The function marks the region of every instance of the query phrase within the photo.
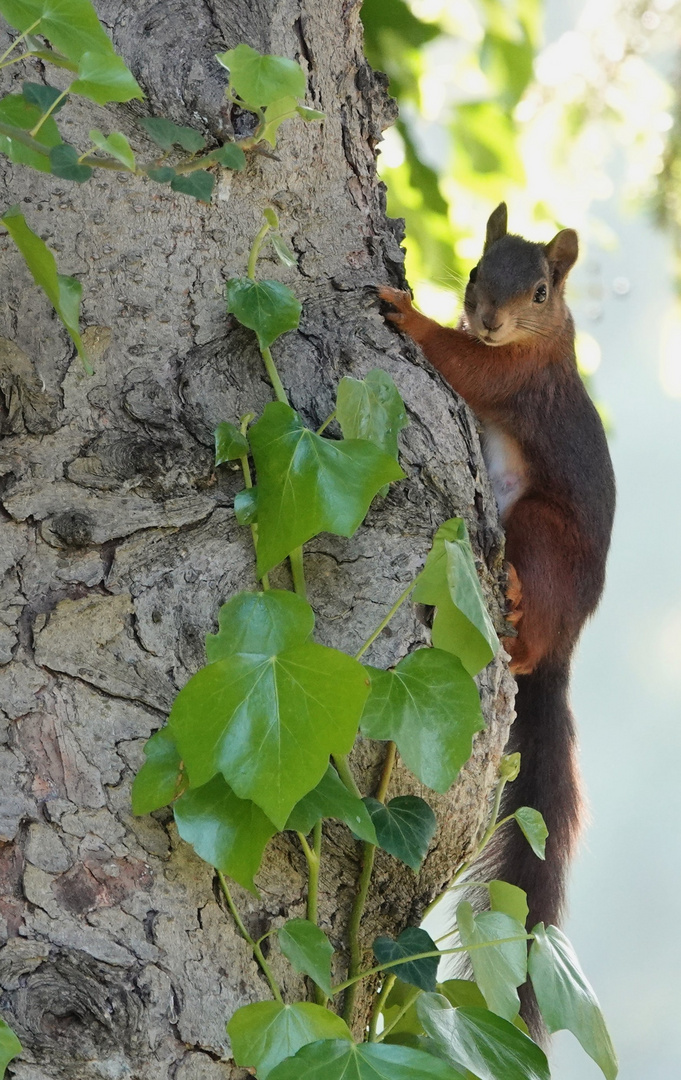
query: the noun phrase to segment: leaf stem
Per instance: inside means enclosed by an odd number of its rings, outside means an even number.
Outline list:
[[[334,409],[332,413],[331,413],[317,430],[316,434],[320,436],[327,427],[336,417],[337,413],[337,409]]]
[[[277,400],[288,404],[288,397],[282,383],[277,370],[269,347],[265,347],[260,350],[264,361],[268,376],[274,389]]]
[[[378,1022],[386,1003],[388,997],[397,978],[396,974],[390,974],[385,979],[372,1014],[369,1030],[368,1042],[376,1042],[378,1039]]]
[[[414,987],[412,991],[408,996],[406,1000],[393,1019],[383,1030],[377,1037],[377,1041],[382,1041],[396,1026],[409,1009],[421,992],[419,988]]]
[[[218,869],[217,873],[221,888],[229,909],[240,932],[249,945],[269,984],[274,997],[278,1002],[283,1003],[281,992],[269,966],[266,961],[259,944],[251,937],[242,920],[231,896],[224,874]]]
[[[0,57],[0,67],[3,63],[13,50],[28,36],[33,32],[42,20],[42,15],[37,20],[17,37],[13,40],[5,51]],[[21,59],[24,57],[20,57],[16,59]]]
[[[248,456],[247,454],[239,458],[246,488],[251,490],[253,486]],[[245,438],[247,430],[249,424],[254,417],[254,413],[248,413],[241,417],[240,431]],[[251,530],[254,547],[257,554],[258,536],[258,530],[257,523],[251,523]],[[263,590],[266,591],[270,588],[268,574],[263,574],[262,581]]]
[[[295,592],[306,599],[306,589],[303,560],[303,552],[302,545],[292,551],[289,556],[290,565],[293,578]]]
[[[271,227],[267,220],[261,228],[254,239],[250,252],[247,268],[247,275],[251,280],[255,280],[255,270],[258,256],[263,242]]]
[[[398,598],[393,605],[387,614],[375,630],[359,649],[355,655],[355,659],[359,660],[369,648],[382,632],[394,616],[400,607],[407,599],[416,586],[421,575],[420,572]]]
[[[69,88],[63,90],[59,95],[51,104],[45,113],[40,118],[35,126],[30,130],[29,134],[35,138],[35,137],[44,123],[56,109],[60,102],[68,96]]]

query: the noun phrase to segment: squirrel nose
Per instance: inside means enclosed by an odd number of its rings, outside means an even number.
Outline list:
[[[500,328],[502,324],[500,323],[496,325],[492,325],[483,317],[481,317],[482,324],[489,332],[494,332]]]

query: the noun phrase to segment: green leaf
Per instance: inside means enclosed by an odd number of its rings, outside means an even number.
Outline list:
[[[314,628],[314,614],[309,604],[301,596],[286,590],[271,589],[265,592],[242,592],[234,596],[220,608],[218,619],[219,630],[217,635],[208,634],[206,638],[206,652],[209,664],[237,654],[253,654],[260,658],[269,658],[285,650],[307,642]]]
[[[169,166],[162,166],[157,168],[152,167],[146,168],[146,173],[149,178],[156,182],[163,183],[169,183],[177,174],[175,169]]]
[[[249,525],[257,522],[257,485],[248,489],[244,489],[236,494],[234,498],[234,505],[235,515],[238,523],[242,525]]]
[[[323,120],[327,117],[325,113],[305,106],[298,106],[296,111],[307,122],[318,120]]]
[[[74,279],[58,274],[54,256],[44,243],[30,228],[16,206],[8,209],[0,219],[9,232],[24,258],[36,284],[44,291],[74,343],[88,373],[92,374],[92,369],[88,363],[78,326],[78,306],[75,302],[76,297],[80,300],[80,283]]]
[[[419,870],[436,830],[437,822],[433,811],[423,799],[415,796],[398,796],[384,805],[375,799],[367,798],[363,800],[368,810],[375,828],[379,846],[407,864],[415,873]]]
[[[465,522],[460,517],[446,521],[437,531],[422,574],[412,596],[415,602],[435,605],[437,609],[433,625],[432,636],[433,645],[458,655],[469,674],[476,675],[494,656],[500,645],[488,614],[478,580]]]
[[[331,980],[331,959],[334,949],[326,934],[317,926],[306,919],[292,919],[285,923],[277,932],[279,943],[282,951],[296,971],[310,976],[323,991],[328,998],[332,997]]]
[[[51,173],[55,176],[80,183],[87,181],[93,175],[93,168],[79,163],[79,154],[75,148],[65,143],[61,143],[51,148],[49,156]]]
[[[483,1009],[487,1008],[484,996],[475,982],[467,979],[450,979],[438,985],[438,992],[446,997],[453,1007],[467,1006],[479,1007]]]
[[[247,455],[249,451],[248,442],[245,435],[233,424],[228,422],[220,422],[214,431],[215,443],[215,462],[216,466],[230,460],[235,460]]]
[[[39,116],[47,112],[51,109],[53,105],[62,95],[62,91],[48,84],[43,84],[28,82],[22,83],[22,95],[25,101],[32,105],[36,105],[39,111]],[[60,111],[66,103],[68,97],[64,97],[52,110],[53,115]]]
[[[390,1027],[390,1032],[386,1037],[388,1041],[400,1041],[400,1036],[409,1034],[416,1037],[424,1035],[424,1030],[416,1013],[415,1002],[421,991],[417,988],[403,981],[399,976],[400,968],[394,968],[385,974],[394,976],[395,980],[389,993],[383,1010],[384,1024],[386,1028]]]
[[[237,171],[241,171],[245,168],[246,162],[246,157],[243,150],[235,144],[227,142],[222,146],[210,152],[204,159],[206,161],[214,162],[224,167]]]
[[[93,144],[119,161],[133,172],[135,168],[135,157],[129,142],[125,135],[117,131],[106,137],[99,129],[94,129],[89,132],[89,136]]]
[[[227,311],[234,315],[241,324],[255,331],[261,348],[268,348],[281,334],[298,327],[302,306],[289,288],[279,282],[266,280],[256,282],[248,278],[235,278],[229,280],[226,285]]]
[[[454,1072],[444,1061],[420,1050],[409,1047],[382,1043],[362,1043],[357,1045],[345,1042],[326,1040],[306,1045],[293,1057],[286,1058],[271,1074],[271,1080],[461,1080],[460,1074]]]
[[[341,780],[333,766],[329,765],[326,772],[317,786],[305,796],[294,808],[286,824],[286,829],[308,834],[319,820],[326,818],[333,818],[343,821],[359,839],[375,845],[377,841],[376,832],[364,802],[348,790]]]
[[[423,648],[405,657],[391,672],[368,667],[372,687],[361,719],[361,731],[370,739],[395,741],[403,761],[419,780],[440,793],[446,792],[471,754],[473,735],[484,727],[477,687],[456,656],[442,650]]]
[[[199,856],[256,895],[257,891],[253,879],[259,868],[266,844],[277,830],[258,806],[249,800],[238,798],[219,774],[202,787],[187,791],[173,804],[173,811],[180,836],[193,846]]]
[[[279,563],[293,550],[322,531],[350,537],[365,517],[372,499],[384,484],[404,476],[396,462],[368,441],[356,440],[339,442],[323,438],[304,427],[298,414],[282,401],[267,404],[261,419],[250,430],[250,441],[258,478],[258,572],[261,576]]]
[[[126,102],[132,99],[140,99],[144,96],[137,82],[123,61],[115,53],[87,51],[78,60],[78,79],[71,83],[69,91],[86,97],[101,105],[111,102]]]
[[[263,215],[266,221],[273,230],[279,227],[279,219],[277,214],[273,207],[268,206],[263,209]]]
[[[517,988],[525,982],[527,977],[527,940],[520,941],[470,950],[469,956],[476,982],[484,997],[489,1009],[511,1022],[518,1014],[520,1006]],[[522,937],[525,933],[524,926],[511,917],[501,912],[482,912],[475,915],[471,904],[465,901],[458,905],[456,917],[461,943],[466,946],[477,945],[512,937]]]
[[[396,940],[383,936],[374,940],[372,948],[379,964],[384,964],[422,953],[436,951],[438,947],[426,931],[417,927],[407,927]],[[424,991],[434,991],[437,983],[437,972],[440,955],[403,963],[391,970],[403,981]]]
[[[167,805],[183,793],[187,783],[183,770],[182,763],[171,735],[167,728],[162,728],[147,741],[144,748],[146,761],[137,774],[132,785],[132,807],[134,815],[144,815]]]
[[[23,1048],[18,1038],[6,1022],[0,1017],[0,1080],[4,1077],[6,1067],[12,1059],[19,1055]]]
[[[274,55],[262,55],[246,44],[240,44],[236,48],[217,55],[218,61],[229,70],[231,87],[246,104],[257,108],[261,108],[288,94],[298,98],[304,97],[306,90],[306,77],[300,65],[292,60]]]
[[[417,1011],[427,1033],[434,1041],[441,1056],[454,1067],[462,1071],[468,1070],[481,1080],[550,1080],[548,1062],[542,1050],[512,1024],[490,1011],[473,1007],[452,1008],[445,997],[435,994],[423,994],[417,1000]]]
[[[50,173],[49,148],[61,143],[61,136],[53,117],[47,117],[34,137],[30,137],[28,133],[42,117],[42,111],[39,107],[29,104],[22,95],[7,95],[0,100],[0,151],[8,156],[11,161],[29,166],[39,171]],[[30,139],[29,146],[22,139]]]
[[[255,801],[279,829],[283,829],[294,805],[319,782],[327,768],[329,755],[348,753],[353,744],[367,691],[366,677],[360,664],[345,654],[317,644],[305,643],[271,656],[237,653],[201,669],[186,685],[175,700],[168,723],[188,772],[191,787],[200,787],[220,771],[239,797]]]
[[[290,268],[297,265],[297,257],[290,249],[278,233],[272,233],[270,237],[273,246],[281,262],[285,265]]]
[[[261,132],[261,139],[268,142],[274,149],[276,145],[276,140],[278,129],[285,120],[290,119],[297,115],[297,103],[294,97],[287,96],[273,102],[265,109],[265,124]]]
[[[291,1005],[268,1001],[255,1003],[239,1008],[226,1026],[235,1062],[242,1067],[256,1069],[259,1080],[264,1080],[274,1067],[309,1043],[314,1043],[318,1040],[346,1040],[352,1043],[352,1035],[342,1019],[324,1007],[309,1003],[298,1003]]]
[[[171,181],[171,189],[177,192],[189,195],[204,203],[210,203],[215,182],[215,177],[204,169],[185,174],[176,174]]]
[[[372,369],[363,381],[345,376],[339,383],[337,394],[337,416],[345,439],[368,439],[396,459],[398,455],[398,434],[409,423],[401,396],[389,374],[381,369]]]
[[[530,807],[520,807],[513,815],[535,854],[541,859],[545,860],[545,844],[549,834],[543,818],[540,812]]]
[[[587,1054],[597,1063],[607,1080],[614,1080],[618,1073],[617,1060],[598,1001],[580,966],[571,944],[562,932],[555,926],[544,927],[540,922],[532,931],[535,937],[529,953],[529,973],[540,1010],[548,1031],[552,1033],[564,1029],[570,1030],[576,1037]]]
[[[138,120],[151,139],[164,151],[169,151],[177,144],[190,153],[196,153],[205,146],[205,139],[197,130],[191,127],[178,125],[163,117],[149,117]]]
[[[115,55],[112,43],[100,23],[95,10],[90,0],[0,0],[0,11],[11,25],[22,33],[30,29],[39,18],[41,23],[31,33],[48,38],[51,44],[68,58],[77,61],[88,51]],[[142,96],[138,88],[136,96]]]
[[[526,893],[518,887],[501,880],[494,880],[489,883],[488,889],[490,898],[490,904],[493,911],[502,912],[517,920],[524,928],[529,911]]]

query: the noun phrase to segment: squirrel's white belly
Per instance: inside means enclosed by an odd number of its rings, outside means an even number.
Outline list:
[[[522,495],[527,487],[526,467],[518,444],[500,428],[492,424],[486,424],[483,429],[482,438],[483,455],[501,517],[503,522],[511,508]]]

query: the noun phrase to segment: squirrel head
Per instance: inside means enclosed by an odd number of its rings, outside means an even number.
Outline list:
[[[534,243],[507,232],[507,206],[502,202],[489,217],[482,258],[470,274],[464,301],[464,323],[469,332],[486,344],[495,346],[551,337],[566,324],[567,310],[563,297],[565,281],[578,256],[578,234],[572,229],[561,229],[549,244]]]

